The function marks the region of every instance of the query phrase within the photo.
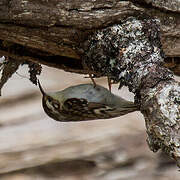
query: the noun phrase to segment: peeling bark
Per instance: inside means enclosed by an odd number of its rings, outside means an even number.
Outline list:
[[[93,73],[104,76],[108,76],[113,80],[120,83],[120,87],[124,85],[128,86],[130,91],[135,93],[136,97],[135,100],[140,106],[141,111],[145,118],[147,130],[147,140],[151,150],[155,152],[161,149],[164,151],[176,160],[178,166],[180,167],[180,90],[180,83],[174,80],[172,72],[161,65],[164,63],[164,53],[163,53],[160,41],[160,34],[159,21],[156,19],[152,19],[148,17],[141,18],[131,17],[123,21],[123,22],[101,30],[96,31],[93,35],[89,36],[87,40],[83,45],[84,51],[83,55],[85,63]]]

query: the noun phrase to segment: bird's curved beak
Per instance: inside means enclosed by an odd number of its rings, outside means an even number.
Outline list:
[[[43,96],[46,95],[46,94],[41,85],[39,79],[38,81],[38,85],[41,92]]]

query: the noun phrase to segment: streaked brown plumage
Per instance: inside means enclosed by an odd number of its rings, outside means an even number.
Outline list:
[[[44,110],[47,114],[49,116],[55,120],[60,121],[66,122],[73,121],[81,121],[101,119],[108,119],[124,115],[131,112],[138,110],[138,107],[133,103],[113,94],[105,88],[96,84],[95,88],[93,84],[83,84],[72,86],[61,91],[50,93],[45,93],[40,84],[38,82],[42,95],[43,95],[42,102]]]

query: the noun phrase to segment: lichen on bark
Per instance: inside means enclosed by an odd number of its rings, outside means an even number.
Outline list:
[[[104,29],[98,30],[88,37],[82,46],[84,51],[83,58],[85,63],[92,73],[99,76],[108,76],[113,80],[120,83],[120,87],[124,85],[128,86],[131,92],[135,93],[135,101],[140,105],[140,109],[145,118],[147,131],[147,141],[151,150],[155,152],[161,149],[175,159],[179,167],[180,165],[180,111],[180,84],[173,79],[173,73],[163,66],[164,62],[164,54],[161,47],[159,21],[146,16],[140,17],[130,17],[110,27]]]

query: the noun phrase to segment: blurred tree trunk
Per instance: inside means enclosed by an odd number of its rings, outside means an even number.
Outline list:
[[[104,1],[99,0],[95,1],[88,0],[88,1],[79,0],[69,1],[64,0],[60,1],[53,0],[45,1],[33,1],[13,0],[9,1],[5,0],[0,0],[0,54],[10,57],[17,60],[25,60],[37,62],[72,72],[81,73],[87,73],[86,69],[83,68],[82,63],[77,51],[80,43],[84,41],[89,33],[96,29],[103,28],[119,22],[129,16],[136,16],[144,13],[161,21],[161,28],[162,36],[161,40],[165,54],[167,56],[165,65],[175,72],[175,74],[180,75],[180,12],[180,6],[177,0],[172,3],[167,0],[165,2],[161,0],[155,2],[151,0],[145,1],[116,1],[112,0]]]

